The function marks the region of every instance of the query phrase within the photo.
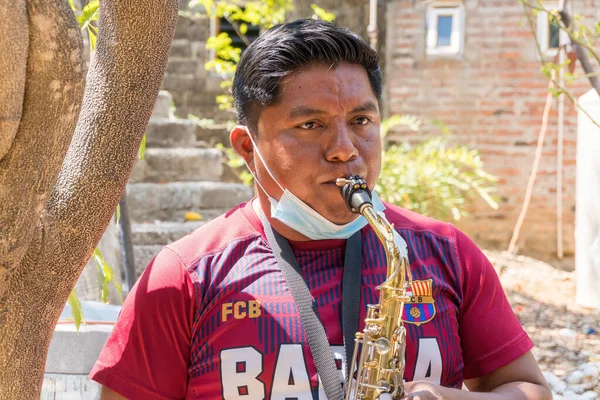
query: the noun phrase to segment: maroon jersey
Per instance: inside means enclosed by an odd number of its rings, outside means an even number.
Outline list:
[[[127,298],[118,321],[91,374],[92,379],[131,399],[325,399],[299,314],[283,275],[265,238],[261,222],[247,202],[162,250],[148,267]],[[464,379],[482,376],[507,364],[531,349],[532,344],[510,307],[494,270],[485,256],[466,236],[451,225],[424,217],[388,204],[385,214],[407,243],[414,283],[410,302],[404,306],[403,317],[407,327],[406,380],[429,380],[445,386],[460,388]],[[341,303],[345,240],[290,242],[324,325],[342,381],[345,373]],[[366,305],[378,301],[377,285],[384,281],[387,267],[384,248],[368,225],[361,231],[363,244],[360,330],[364,325]]]

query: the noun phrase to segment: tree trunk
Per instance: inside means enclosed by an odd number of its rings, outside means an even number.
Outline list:
[[[0,217],[2,221],[2,236],[0,240],[0,399],[39,399],[47,352],[53,330],[70,292],[106,227],[123,192],[154,105],[165,69],[177,17],[177,0],[145,0],[141,2],[109,0],[101,1],[98,43],[90,64],[82,105],[84,64],[81,34],[67,1],[20,0],[0,3],[0,18],[11,23],[0,24],[0,76],[7,79],[0,80],[0,188]]]

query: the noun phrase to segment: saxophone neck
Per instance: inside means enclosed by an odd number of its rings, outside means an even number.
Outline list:
[[[363,206],[360,213],[362,215],[366,218],[369,224],[373,229],[379,239],[385,246],[387,248],[394,243],[393,227],[383,216],[376,212],[372,205],[370,203]]]

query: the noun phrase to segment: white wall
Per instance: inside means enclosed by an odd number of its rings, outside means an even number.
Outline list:
[[[579,305],[600,309],[600,128],[593,123],[591,119],[579,110],[578,121],[577,150],[576,219],[575,235],[576,239],[576,279],[577,289],[576,300]],[[595,90],[591,90],[579,99],[579,105],[600,124],[600,99]]]

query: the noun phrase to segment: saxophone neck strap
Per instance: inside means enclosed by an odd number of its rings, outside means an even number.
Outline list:
[[[324,327],[317,313],[316,304],[303,277],[301,268],[287,240],[273,229],[262,212],[261,218],[267,240],[283,274],[299,311],[311,353],[328,400],[344,400],[344,391]],[[346,363],[346,382],[350,382],[351,361],[355,343],[354,338],[359,326],[361,269],[362,259],[362,240],[360,231],[353,234],[346,242],[342,289],[342,317]]]

